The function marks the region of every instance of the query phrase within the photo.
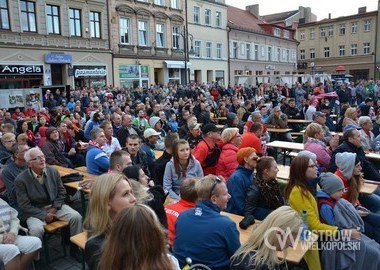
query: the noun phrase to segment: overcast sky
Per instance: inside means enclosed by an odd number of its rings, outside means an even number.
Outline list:
[[[367,6],[367,11],[373,11],[377,10],[378,2],[377,0],[366,0],[362,1],[354,0],[291,0],[287,1],[281,0],[226,0],[226,4],[240,8],[245,10],[245,6],[256,4],[259,4],[259,11],[260,15],[265,15],[283,12],[285,11],[296,10],[299,6],[310,7],[312,12],[317,16],[317,20],[321,20],[328,17],[328,13],[331,13],[332,18],[357,14],[358,8],[360,7]]]

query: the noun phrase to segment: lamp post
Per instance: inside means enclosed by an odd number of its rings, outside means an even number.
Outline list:
[[[187,0],[185,0],[185,22],[183,34],[182,32],[181,35],[183,37],[184,45],[184,53],[185,61],[184,65],[185,69],[185,80],[184,84],[187,85],[188,83],[188,73],[187,64],[189,59],[189,55],[192,54],[194,54],[193,43],[193,35],[189,34],[188,31],[188,15],[187,4]],[[190,52],[188,49],[188,41],[190,35],[191,43]]]

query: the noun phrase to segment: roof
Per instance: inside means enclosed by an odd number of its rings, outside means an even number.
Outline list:
[[[261,28],[259,24],[265,24],[265,22],[261,20],[252,14],[248,11],[237,8],[230,6],[228,6],[227,10],[228,24],[230,27],[235,28],[242,28],[247,30],[250,31],[262,33],[267,33]]]
[[[300,11],[298,10],[294,10],[292,11],[287,11],[285,12],[272,14],[261,16],[261,18],[267,22],[279,22],[284,21],[288,18],[294,15]]]

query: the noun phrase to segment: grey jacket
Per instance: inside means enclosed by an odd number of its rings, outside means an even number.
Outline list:
[[[33,175],[30,170],[30,168],[24,171],[16,177],[15,181],[17,201],[20,209],[23,214],[23,219],[26,219],[30,217],[34,217],[44,221],[47,214],[45,207],[49,205],[55,208],[60,209],[64,203],[66,192],[61,180],[61,178],[57,169],[53,167],[47,166],[45,169],[45,180],[44,185],[41,185]]]
[[[179,199],[179,192],[180,186],[184,179],[191,177],[202,177],[204,176],[202,168],[198,160],[194,159],[196,158],[191,159],[188,165],[185,176],[181,175],[179,177],[175,170],[173,158],[166,164],[166,166],[165,171],[163,179],[164,190],[169,192],[169,196],[174,199]]]

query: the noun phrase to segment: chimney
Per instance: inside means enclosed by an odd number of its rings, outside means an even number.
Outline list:
[[[358,14],[361,14],[366,13],[366,7],[367,6],[358,8]]]
[[[246,11],[250,11],[249,12],[257,17],[261,16],[259,14],[259,4],[253,4],[255,5],[246,6]]]
[[[328,14],[328,19],[331,19],[331,13]]]

